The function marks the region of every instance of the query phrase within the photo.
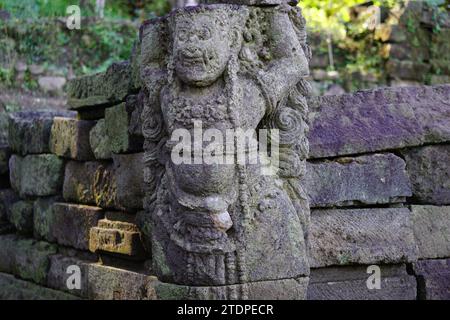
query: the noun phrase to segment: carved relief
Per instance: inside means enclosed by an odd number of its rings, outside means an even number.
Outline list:
[[[306,136],[307,96],[309,88],[304,78],[308,73],[309,48],[306,43],[305,23],[299,8],[286,5],[271,7],[225,5],[204,5],[176,10],[164,18],[146,22],[141,29],[141,74],[145,96],[142,118],[145,141],[145,178],[146,188],[145,213],[141,218],[141,226],[153,255],[153,270],[161,281],[192,286],[216,286],[244,284],[240,286],[230,286],[229,298],[247,298],[245,284],[257,281],[307,277],[309,273],[306,251],[306,241],[309,219],[309,207],[302,184],[308,147]],[[174,143],[170,138],[176,129],[195,130],[195,121],[201,121],[203,129],[214,129],[224,134],[228,129],[279,129],[279,168],[278,175],[261,175],[263,163],[247,164],[174,164],[170,156]],[[195,143],[191,153],[201,152],[205,145]],[[224,143],[235,146],[237,142],[235,137]]]

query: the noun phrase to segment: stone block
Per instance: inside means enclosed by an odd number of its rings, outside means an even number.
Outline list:
[[[381,263],[388,264],[409,262],[417,260],[417,250],[414,237],[411,212],[405,208],[378,208],[374,209],[321,210],[313,210],[311,215],[309,259],[312,268],[336,265],[363,264],[377,264]]]
[[[53,207],[53,212],[55,221],[52,230],[53,235],[58,244],[69,246],[78,249],[85,250],[89,249],[89,243],[90,229],[96,226],[99,220],[104,216],[101,208],[81,205],[62,203],[55,203]]]
[[[141,239],[141,235],[138,227],[134,224],[126,222],[103,219],[99,221],[97,227],[91,228],[90,235],[89,250],[92,252],[103,252],[119,254],[135,259],[145,259],[145,253]]]
[[[143,160],[143,153],[133,154],[113,155],[113,159],[116,183],[117,187],[117,202],[118,206],[131,209],[143,209],[144,185],[143,173],[144,169]]]
[[[39,198],[34,202],[33,207],[33,234],[34,238],[41,239],[51,242],[55,242],[55,239],[53,235],[53,231],[55,220],[53,209],[53,203],[62,201],[60,196],[56,196],[52,197]]]
[[[127,104],[123,103],[105,110],[105,119],[106,131],[110,146],[110,150],[114,153],[125,153],[141,151],[142,149],[143,138],[132,134],[130,130],[130,123],[133,110],[127,109]]]
[[[89,136],[90,145],[91,149],[94,154],[95,158],[99,160],[105,160],[111,158],[111,153],[109,141],[106,131],[105,119],[100,119],[92,129],[90,132],[90,138]]]
[[[16,192],[15,192],[11,189],[2,189],[4,190],[0,190],[0,221],[9,221],[11,215],[11,211],[12,205],[16,202],[20,200],[20,199]]]
[[[82,77],[70,81],[67,86],[68,104],[72,109],[84,112],[88,109],[92,109],[92,107],[104,107],[114,105],[123,101],[128,93],[133,90],[132,84],[130,63],[126,61],[122,62],[114,63],[109,67],[106,72]]]
[[[49,257],[57,252],[56,246],[45,242],[22,238],[15,235],[5,235],[0,237],[0,272],[4,272],[13,274],[23,279],[32,281],[39,284],[45,284],[49,265]]]
[[[83,161],[94,160],[94,155],[90,147],[89,138],[90,131],[95,124],[95,121],[80,120],[68,118],[55,117],[52,125],[50,141],[50,148],[51,152],[61,157]]]
[[[10,150],[8,146],[4,145],[0,145],[0,176],[8,173],[9,171],[9,165],[8,165],[10,154]]]
[[[148,291],[152,288],[148,285],[153,281],[155,281],[155,277],[151,277],[145,274],[138,273],[121,269],[95,264],[89,264],[88,269],[88,295],[89,299],[102,300],[137,300],[148,299]]]
[[[412,205],[411,207],[413,218],[413,224],[415,240],[417,244],[420,259],[424,259],[443,258],[450,257],[450,206],[445,206],[441,207],[437,206],[430,206]]]
[[[73,300],[78,298],[72,295],[40,286],[27,281],[20,280],[9,274],[0,273],[0,299],[3,300]]]
[[[450,300],[450,259],[444,259],[440,260],[420,260],[413,264],[413,269],[417,278],[418,286],[418,296],[419,300]]]
[[[417,295],[416,280],[414,276],[408,275],[405,265],[380,265],[380,289],[369,289],[367,285],[370,276],[373,275],[373,271],[368,270],[368,266],[351,266],[320,268],[311,270],[311,277],[308,289],[308,300],[415,300]]]
[[[61,116],[73,117],[76,114],[68,112],[19,112],[10,114],[8,130],[9,132],[9,145],[13,152],[22,155],[31,154],[50,153],[49,144],[51,129],[54,117]]]
[[[420,81],[424,81],[424,75],[428,73],[430,69],[430,64],[422,63],[414,61],[403,61],[391,59],[385,64],[386,71],[390,77],[397,79],[403,79]]]
[[[411,149],[402,152],[408,169],[407,171],[412,185],[414,203],[434,204],[439,205],[450,204],[450,145],[437,145]]]
[[[117,201],[117,190],[112,162],[83,162],[69,161],[66,166],[63,190],[63,197],[68,202],[96,205],[103,208],[115,208]]]
[[[88,280],[88,265],[89,261],[87,261],[74,257],[66,256],[61,254],[57,254],[50,257],[50,267],[48,273],[47,282],[47,286],[53,289],[66,292],[83,298],[87,298]],[[80,289],[69,289],[67,285],[71,273],[68,273],[69,267],[74,268],[73,265],[79,268],[81,278],[80,279]]]
[[[33,240],[34,239],[23,239],[18,242],[16,248],[14,274],[15,274],[23,279],[30,280],[39,284],[45,284],[49,265],[49,257],[57,252],[57,247],[46,242]]]
[[[337,96],[328,96],[316,97],[309,99],[308,104],[311,111],[310,116],[310,130],[308,136],[310,144],[310,158],[332,157],[342,155],[350,155],[411,147],[431,143],[441,143],[450,141],[450,106],[444,102],[450,100],[450,84],[430,87],[426,86],[375,89]]]
[[[33,203],[29,201],[18,201],[12,205],[11,210],[10,222],[14,226],[18,233],[25,235],[32,235],[33,229]]]
[[[19,238],[16,234],[7,234],[5,235],[0,235],[0,272],[9,273],[13,273],[14,263],[15,252],[14,254],[15,244]]]
[[[13,155],[10,159],[9,163],[10,171],[10,179],[12,188],[19,193],[21,197],[46,196],[53,195],[60,193],[63,180],[64,166],[64,161],[55,155],[49,154],[42,154],[40,155],[28,155],[24,157]]]
[[[239,284],[234,285],[203,287],[192,287],[165,283],[156,281],[151,284],[157,298],[163,300],[235,300],[244,298],[241,292],[246,292],[246,300],[305,300],[309,278],[305,277],[305,278],[276,280],[272,281],[263,281],[247,283],[245,285]]]
[[[407,196],[411,196],[411,189],[409,181],[405,168],[405,162],[399,157],[392,154],[375,154],[373,155],[356,157],[354,158],[341,158],[330,161],[320,161],[307,164],[306,188],[310,201],[310,207],[322,207],[376,204],[403,202]]]

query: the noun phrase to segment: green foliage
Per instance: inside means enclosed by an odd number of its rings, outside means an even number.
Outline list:
[[[311,30],[321,32],[329,32],[336,39],[343,39],[346,35],[346,25],[350,20],[350,8],[367,2],[367,0],[302,0],[299,5],[302,9],[304,15],[308,23],[308,26]],[[392,7],[396,2],[396,0],[378,0],[373,1],[374,5],[379,6]]]
[[[8,69],[1,67],[0,68],[0,83],[2,83],[7,86],[11,86],[14,80],[14,68]]]
[[[22,20],[12,19],[0,27],[0,37],[15,40],[13,50],[28,64],[36,64],[43,65],[48,69],[54,69],[66,74],[70,70],[77,76],[104,71],[112,62],[128,59],[134,42],[137,38],[137,25],[129,22],[107,21],[85,22],[80,30],[68,30],[63,22],[52,19],[42,19],[38,21],[28,21],[26,25]],[[12,85],[14,67],[10,70],[0,69],[0,82],[8,86]],[[25,77],[26,88],[32,89],[38,86],[31,78]]]
[[[59,17],[66,16],[66,8],[71,5],[78,5],[81,9],[81,13],[83,17],[92,17],[96,16],[95,9],[95,0],[90,0],[86,1],[80,0],[0,0],[0,8],[8,11],[12,17],[19,19],[36,19],[44,17]],[[128,1],[124,0],[106,1],[104,11],[105,18],[124,19],[130,19],[139,18],[146,19],[155,16],[165,15],[170,9],[170,3],[166,0],[158,0],[144,1],[132,0]]]

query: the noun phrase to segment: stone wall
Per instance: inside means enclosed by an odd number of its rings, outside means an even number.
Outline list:
[[[79,79],[72,84],[69,105],[79,113],[16,113],[9,118],[9,147],[2,147],[1,175],[10,174],[10,184],[2,178],[0,245],[0,298],[52,298],[127,299],[184,298],[187,294],[185,287],[160,283],[149,269],[150,255],[141,242],[140,232],[136,225],[143,199],[142,142],[139,126],[140,101],[138,85],[132,86],[131,65],[127,63],[112,65],[105,83],[104,74]],[[307,182],[312,211],[309,255],[312,268],[308,299],[449,299],[450,281],[450,168],[450,85],[432,87],[418,87],[382,89],[338,96],[310,98],[311,113],[309,138],[311,146]],[[368,265],[378,265],[381,270],[381,289],[368,290],[366,283]],[[70,275],[66,271],[70,265],[80,266],[82,278],[80,290],[68,290],[66,282]],[[208,289],[198,288],[197,297],[208,298]],[[114,78],[118,74],[130,75]]]
[[[140,116],[144,99],[138,72],[139,58],[136,50],[129,61],[112,64],[106,72],[73,80],[68,89],[70,112],[22,112],[9,116],[8,143],[0,148],[0,281],[0,298],[43,299],[169,299],[225,297],[239,285],[199,287],[163,283],[154,276],[148,243],[141,241],[141,233],[151,234],[152,230],[140,230],[145,189],[144,150]],[[305,182],[312,210],[309,237],[309,261],[312,269],[307,297],[313,299],[450,299],[450,168],[450,85],[431,87],[386,88],[337,96],[310,98],[310,155]],[[292,298],[292,288],[306,286],[296,278],[276,281],[255,282],[249,289],[248,298],[270,291],[273,299]],[[369,290],[366,283],[370,275],[367,271],[372,264],[381,269],[381,288]],[[78,282],[72,277],[80,272],[80,288],[72,288]],[[295,298],[302,298],[301,289]]]
[[[440,8],[425,1],[398,0],[392,8],[379,7],[380,19],[379,24],[372,28],[365,27],[369,17],[373,18],[373,12],[372,1],[367,3],[351,8],[351,19],[346,28],[346,35],[344,39],[333,39],[334,71],[329,71],[330,66],[327,48],[327,36],[325,32],[310,32],[310,39],[313,55],[310,66],[311,70],[311,79],[317,95],[325,94],[334,95],[344,91],[351,92],[361,89],[373,88],[386,85],[393,86],[418,85],[423,84],[432,85],[450,83],[450,62],[447,57],[448,47],[448,39],[450,35],[450,17],[448,8]]]
[[[311,116],[311,128],[309,136],[311,146],[308,173],[308,191],[311,201],[310,259],[312,270],[308,299],[450,299],[449,237],[450,233],[450,143],[450,85],[432,87],[386,88],[339,96],[319,97],[310,100]],[[381,290],[367,290],[366,282],[369,276],[366,269],[370,265],[378,265],[381,270]]]

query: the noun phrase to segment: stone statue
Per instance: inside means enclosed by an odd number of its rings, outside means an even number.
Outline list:
[[[144,85],[142,121],[145,140],[144,173],[146,188],[145,211],[141,217],[141,228],[152,254],[152,270],[160,281],[194,288],[199,287],[221,288],[206,298],[240,299],[272,297],[296,299],[304,299],[309,273],[306,249],[309,218],[309,205],[301,183],[308,151],[306,130],[308,84],[303,78],[308,75],[308,61],[311,54],[306,42],[305,24],[300,8],[282,4],[277,6],[261,7],[227,4],[212,4],[177,9],[165,17],[151,20],[143,24],[140,31],[141,48],[140,65],[141,79]],[[262,167],[267,165],[267,161],[257,161],[251,164],[233,163],[175,163],[171,156],[174,146],[171,136],[180,128],[192,133],[199,121],[205,129],[213,129],[225,136],[228,129],[277,129],[279,133],[278,151],[279,169],[275,175],[262,174]],[[194,143],[191,156],[205,149],[205,143]],[[238,143],[236,136],[225,142],[224,152]],[[245,153],[250,154],[252,150],[246,146]],[[258,135],[249,138],[256,140]]]

